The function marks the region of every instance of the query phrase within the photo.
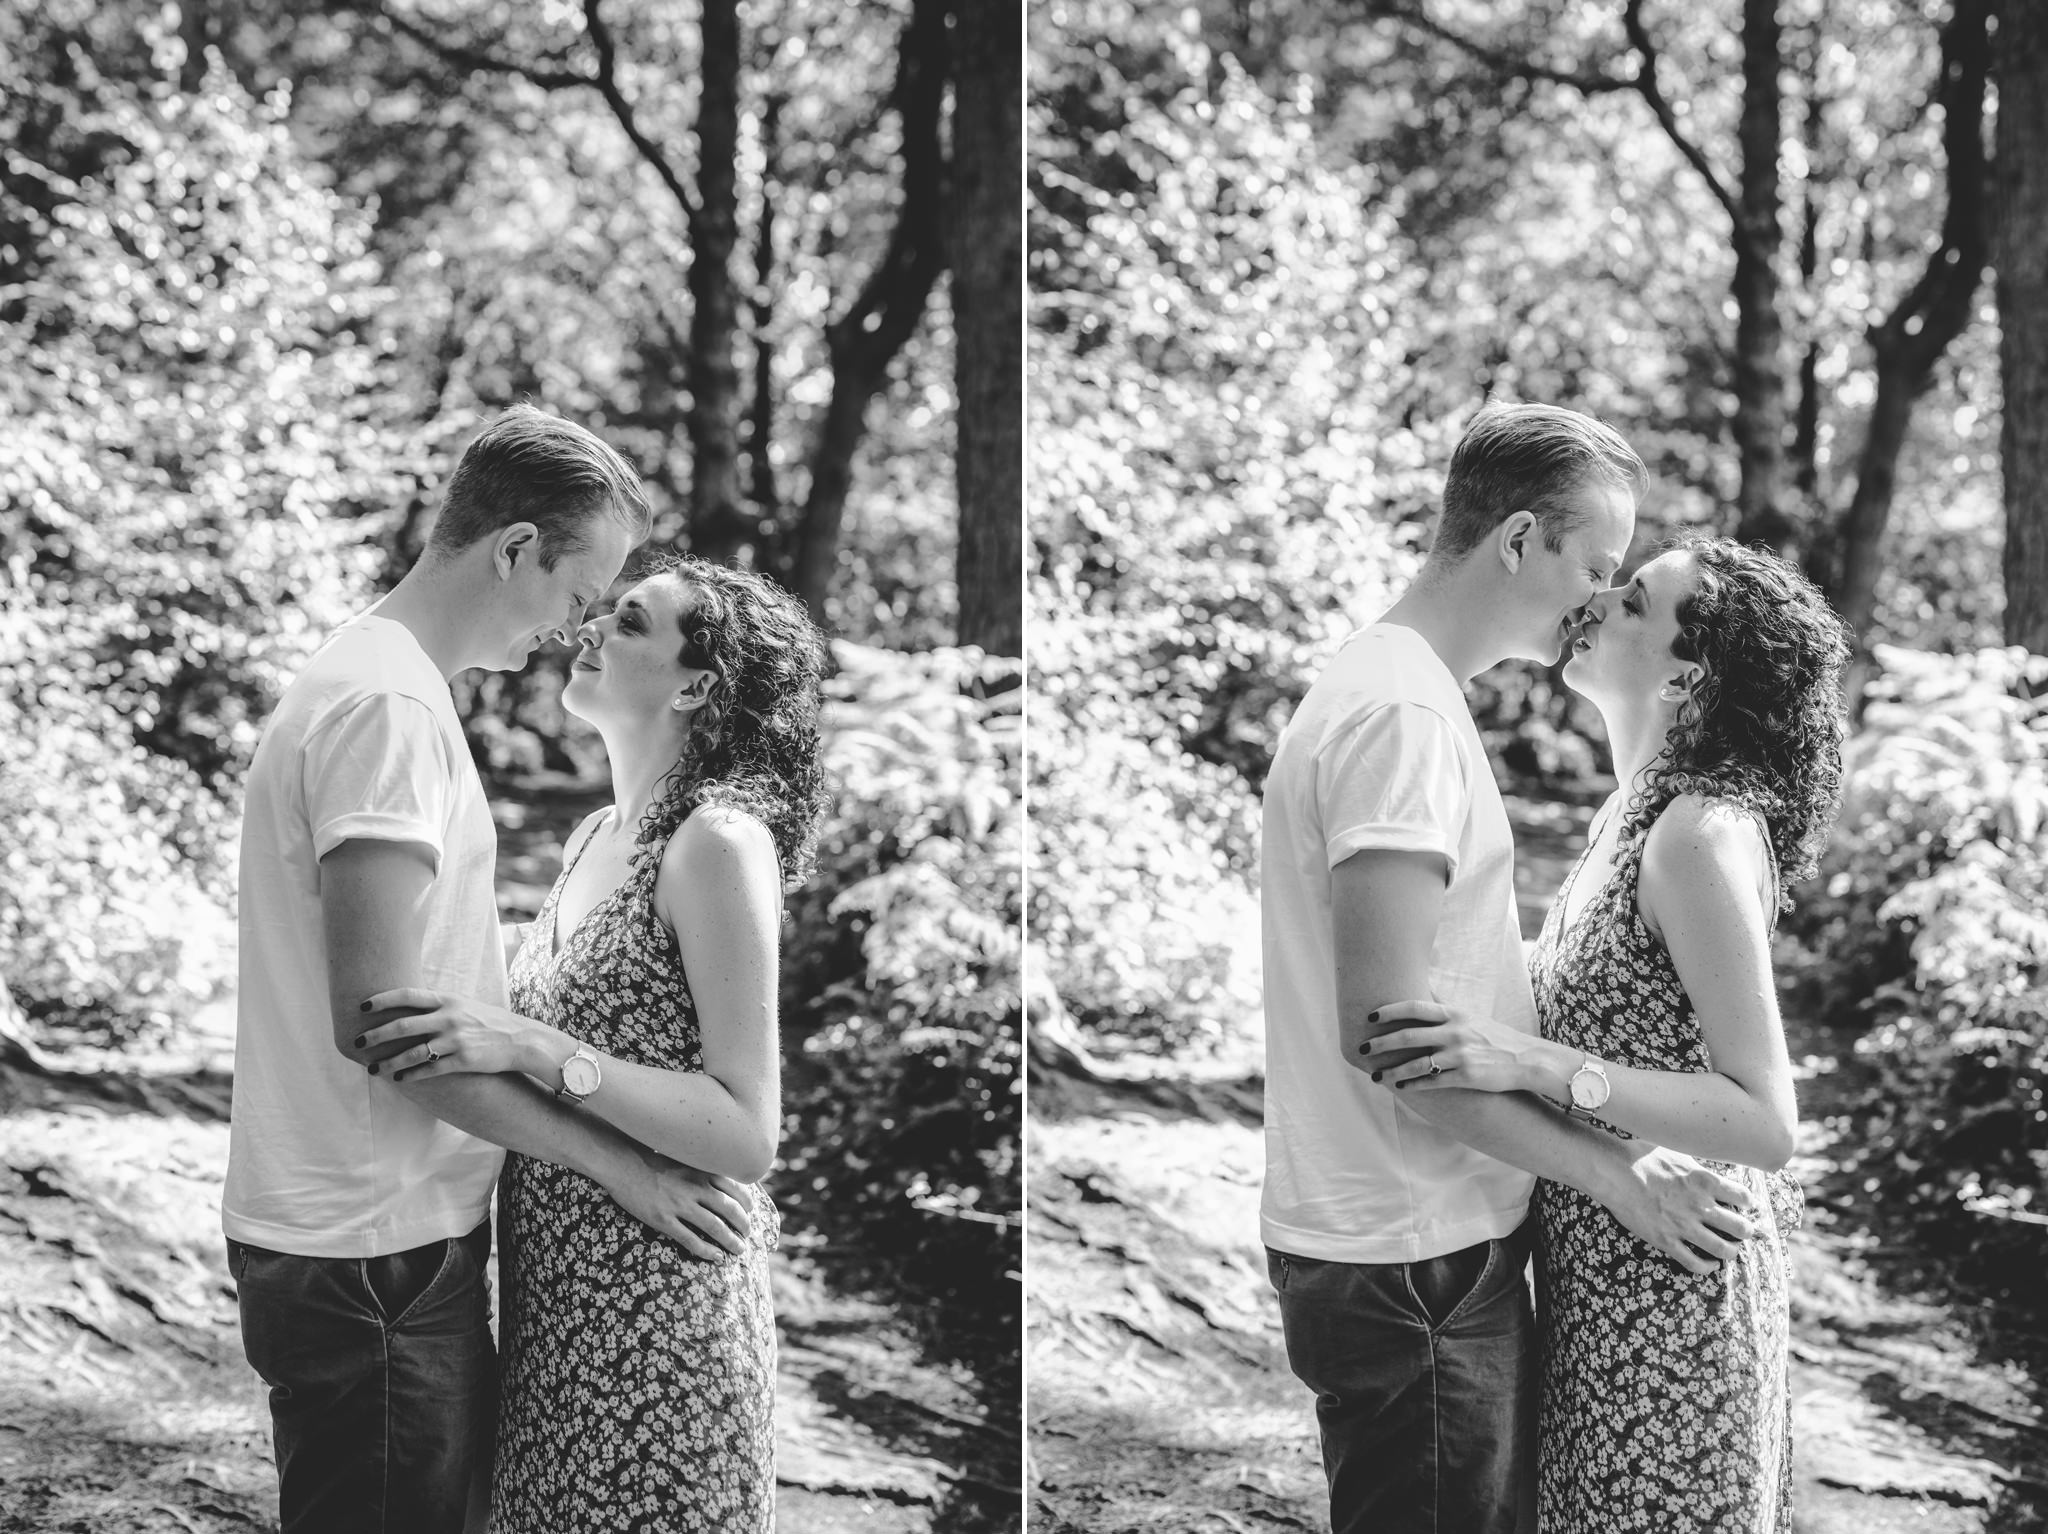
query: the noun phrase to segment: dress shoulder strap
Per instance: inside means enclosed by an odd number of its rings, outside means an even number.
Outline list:
[[[1775,933],[1782,897],[1782,876],[1768,818],[1756,808],[1731,796],[1715,794],[1710,796],[1713,802],[1740,812],[1755,822],[1761,838],[1770,874],[1770,888],[1766,913],[1767,932]],[[1625,858],[1629,865],[1629,879],[1639,882],[1641,860],[1651,827],[1646,827],[1631,837],[1625,837],[1622,849],[1617,856],[1618,866]]]

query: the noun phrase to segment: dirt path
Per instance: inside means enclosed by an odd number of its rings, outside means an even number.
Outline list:
[[[118,1077],[74,1085],[0,1070],[0,1532],[274,1529],[274,1476],[261,1385],[241,1357],[232,1288],[221,1256],[217,1209],[226,1148],[226,1078],[214,1072]],[[1015,1525],[1015,1483],[1004,1498],[1005,1432],[967,1371],[926,1357],[910,1323],[880,1299],[837,1293],[799,1253],[779,1255],[773,1274],[781,1338],[778,1404],[779,1527],[805,1533],[1001,1528]]]
[[[217,1221],[227,1142],[233,1009],[219,1006],[160,1052],[70,1058],[90,1074],[60,1079],[0,1065],[0,1534],[108,1534],[275,1529],[275,1482],[263,1388],[243,1358]],[[885,1297],[843,1292],[789,1233],[771,1269],[779,1331],[778,1528],[793,1534],[999,1534],[1020,1525],[1016,1410],[966,1367],[932,1353],[923,1319]],[[537,818],[512,808],[499,871],[506,910],[533,910],[553,878],[559,804]]]
[[[1031,1523],[1034,1534],[1327,1528],[1308,1392],[1289,1375],[1256,1233],[1262,1154],[1255,1041],[1239,1059],[1202,1070],[1130,1071],[1131,1080],[1098,1082],[1036,1069],[1032,1079],[1029,1267]],[[1794,1032],[1806,1123],[1797,1167],[1814,1195],[1807,1227],[1795,1238],[1793,1377],[1799,1534],[2010,1534],[2048,1528],[2048,1381],[1988,1346],[1981,1318],[1955,1305],[1887,1289],[1871,1238],[1834,1213],[1828,1150],[1829,1044]],[[1539,919],[1584,822],[1584,810],[1518,814],[1525,919]]]

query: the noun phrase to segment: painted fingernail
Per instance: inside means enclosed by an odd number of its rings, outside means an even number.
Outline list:
[[[1359,1052],[1361,1056],[1369,1055],[1372,1047],[1371,1042],[1367,1041],[1359,1047]]]
[[[361,1049],[366,1046],[366,1035],[361,1036],[357,1036],[354,1042],[354,1048]]]
[[[368,1068],[370,1074],[375,1075],[379,1075],[379,1065],[376,1063],[371,1063]]]
[[[1371,1074],[1371,1081],[1378,1082],[1381,1080],[1384,1073],[1380,1071],[1376,1071]]]
[[[1368,1023],[1376,1023],[1380,1015],[1378,1009],[1368,1013],[1367,1019]]]
[[[371,1001],[366,999],[360,1003],[359,1010],[366,1013],[372,1010]]]

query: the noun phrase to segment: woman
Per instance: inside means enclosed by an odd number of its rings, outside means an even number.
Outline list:
[[[1563,1185],[1539,1184],[1539,1297],[1545,1346],[1539,1445],[1539,1515],[1544,1534],[1625,1530],[1776,1534],[1791,1529],[1786,1235],[1800,1220],[1799,1185],[1782,1169],[1792,1153],[1797,1120],[1790,1063],[1776,1004],[1768,942],[1787,884],[1812,874],[1839,802],[1846,630],[1812,586],[1781,559],[1725,540],[1687,539],[1590,604],[1564,670],[1565,681],[1601,709],[1620,782],[1552,907],[1532,959],[1541,1038],[1478,1019],[1402,1029],[1374,1040],[1373,1052],[1414,1047],[1431,1051],[1382,1073],[1403,1092],[1448,1088],[1534,1092],[1607,1128],[1696,1156],[1745,1183],[1767,1214],[1764,1229],[1722,1261],[1679,1265],[1635,1241],[1600,1204]],[[1442,1018],[1443,1009],[1403,1003],[1389,1015]]]
[[[626,593],[609,616],[584,624],[563,704],[603,734],[616,802],[585,820],[566,844],[563,871],[510,961],[510,1011],[414,990],[373,997],[374,1005],[432,1007],[367,1033],[366,1041],[416,1040],[383,1067],[409,1078],[451,1071],[522,1071],[662,1155],[743,1184],[769,1171],[780,1130],[775,962],[780,885],[807,872],[824,798],[817,755],[821,642],[800,603],[759,576],[688,558],[666,565]],[[737,1255],[706,1262],[624,1213],[594,1182],[552,1164],[511,1155],[500,1180],[502,1391],[490,1524],[494,1531],[767,1531],[772,1526],[774,1335],[765,1262],[775,1213],[752,1189],[754,1239]]]

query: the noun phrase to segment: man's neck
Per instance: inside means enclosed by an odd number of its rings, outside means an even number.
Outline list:
[[[406,626],[445,680],[477,664],[468,648],[474,629],[470,605],[455,567],[424,557],[374,609],[376,616]]]
[[[1380,620],[1411,629],[1425,640],[1461,686],[1508,657],[1488,616],[1497,606],[1461,566],[1445,570],[1427,567]]]

